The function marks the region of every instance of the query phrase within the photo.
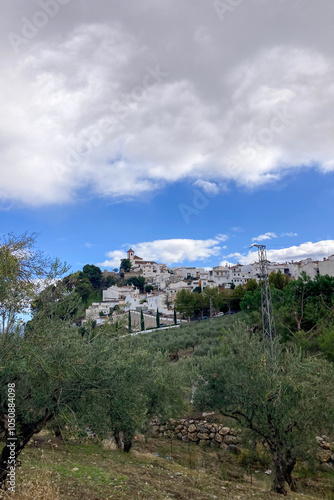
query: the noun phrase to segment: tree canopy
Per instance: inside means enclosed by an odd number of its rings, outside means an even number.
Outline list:
[[[289,349],[276,338],[270,349],[266,345],[267,341],[254,334],[250,339],[246,326],[239,323],[223,334],[221,352],[211,357],[201,358],[201,376],[195,398],[195,405],[201,409],[219,410],[224,415],[235,419],[239,424],[248,429],[267,446],[270,451],[275,468],[274,490],[280,493],[286,494],[285,481],[293,491],[296,487],[292,474],[297,458],[307,458],[311,449],[315,450],[316,444],[315,436],[319,433],[334,431],[334,366],[317,356],[302,356],[295,346]]]
[[[131,259],[122,259],[121,262],[120,266],[120,270],[124,272],[130,272],[131,268],[132,268],[132,264],[130,260]]]

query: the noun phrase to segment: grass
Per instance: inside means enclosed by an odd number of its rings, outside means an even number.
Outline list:
[[[191,443],[173,442],[171,451],[171,442],[167,439],[149,439],[147,443],[136,442],[133,450],[129,455],[119,451],[104,450],[100,444],[78,444],[72,443],[66,444],[50,440],[50,436],[44,436],[38,440],[38,446],[28,446],[21,456],[22,465],[17,472],[17,493],[7,498],[42,500],[64,500],[75,499],[96,500],[119,499],[142,499],[157,500],[178,499],[182,500],[237,499],[278,499],[283,497],[270,492],[271,478],[262,471],[253,472],[252,485],[249,471],[241,466],[238,457],[220,449],[204,448]],[[300,493],[288,495],[288,499],[300,500],[323,499],[332,500],[334,496],[334,473],[330,470],[317,473],[310,477],[303,477],[298,480]]]

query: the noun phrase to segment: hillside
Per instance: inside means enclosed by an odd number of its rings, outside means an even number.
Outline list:
[[[222,450],[204,449],[193,444],[172,441],[172,450],[170,439],[149,439],[148,443],[136,442],[131,454],[107,450],[96,444],[76,443],[71,442],[66,444],[51,438],[46,432],[36,438],[34,446],[30,446],[22,453],[22,467],[18,473],[17,500],[78,500],[137,499],[160,500],[174,499],[185,500],[203,500],[220,499],[224,500],[251,499],[271,500],[283,498],[270,491],[271,483],[270,477],[264,473],[266,468],[262,466],[254,466],[250,477],[250,469],[241,466],[239,458]],[[298,475],[299,493],[289,494],[286,499],[297,500],[333,499],[334,477],[333,471],[320,471],[314,474],[299,466]],[[166,458],[172,456],[172,460]]]

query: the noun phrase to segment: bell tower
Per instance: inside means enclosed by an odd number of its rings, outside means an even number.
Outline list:
[[[134,256],[134,252],[132,248],[130,248],[127,252],[127,258],[132,262],[133,262]]]

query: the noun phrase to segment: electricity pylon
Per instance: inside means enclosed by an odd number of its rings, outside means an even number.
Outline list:
[[[262,324],[263,324],[263,335],[264,339],[268,337],[271,343],[276,334],[271,294],[269,282],[268,269],[268,265],[267,254],[265,245],[254,244],[251,248],[256,247],[258,248],[259,266],[260,270],[259,275],[260,278],[261,294]]]

